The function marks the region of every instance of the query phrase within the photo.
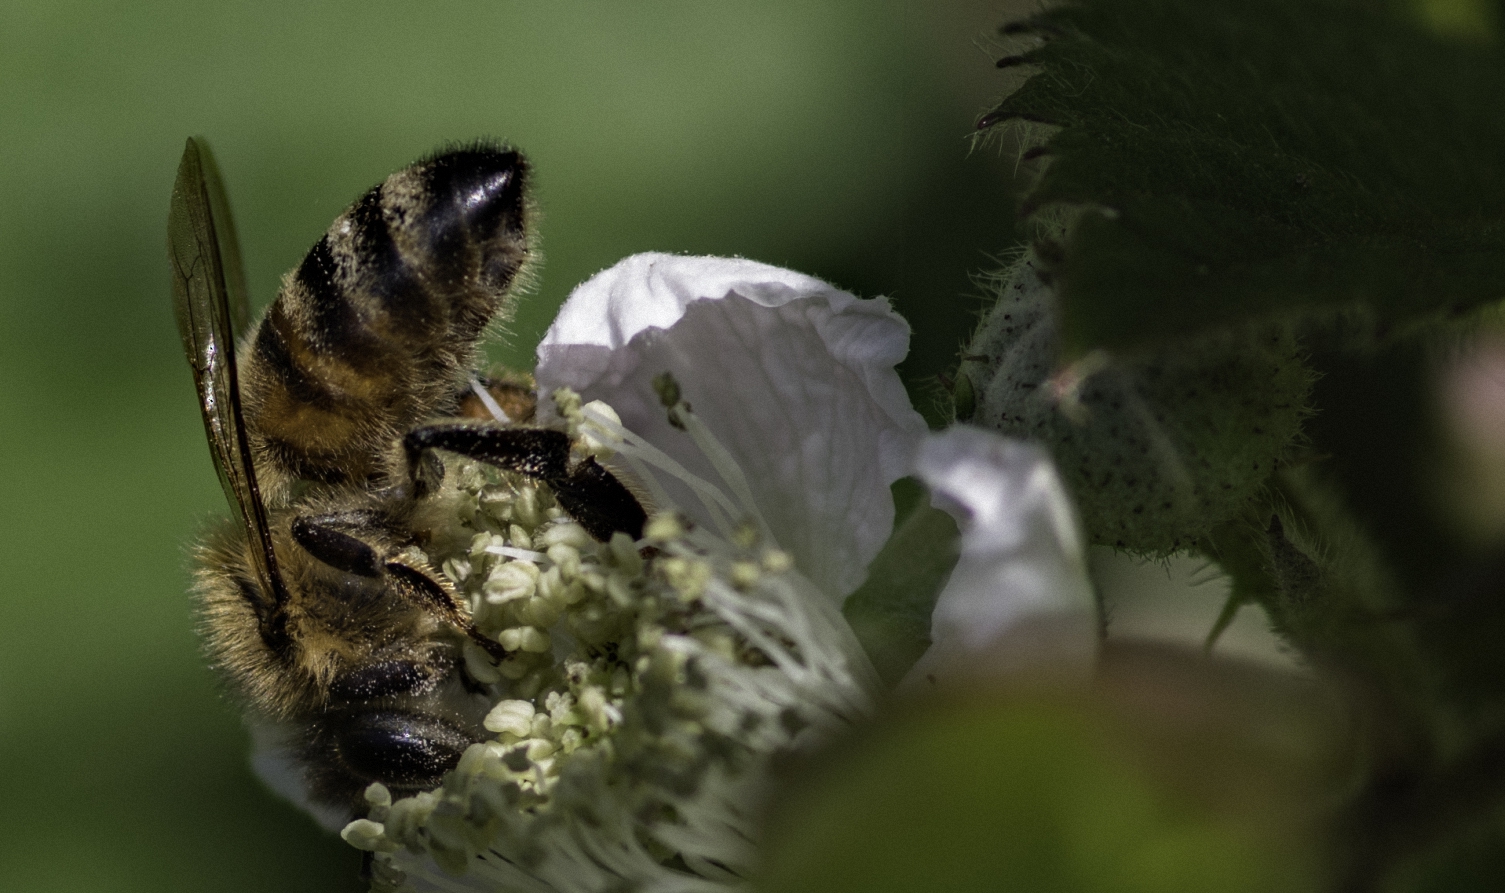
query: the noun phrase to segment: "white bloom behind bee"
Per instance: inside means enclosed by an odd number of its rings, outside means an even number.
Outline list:
[[[597,543],[553,505],[546,488],[471,464],[462,470],[459,495],[471,494],[482,508],[465,529],[474,533],[459,576],[479,628],[516,651],[512,659],[492,666],[479,649],[467,645],[467,667],[494,702],[483,723],[496,739],[470,747],[441,790],[391,803],[384,789],[373,786],[370,818],[347,825],[345,839],[376,854],[372,869],[377,889],[604,890],[628,881],[668,890],[716,890],[751,871],[756,812],[766,781],[762,768],[772,755],[809,746],[871,712],[873,673],[833,604],[795,571],[789,557],[746,527],[730,539],[688,525],[673,514],[656,514],[639,545],[620,535],[608,544]],[[630,456],[652,451],[629,435],[614,445]]]
[[[893,369],[907,351],[908,327],[882,300],[862,300],[809,277],[745,260],[638,254],[577,288],[539,348],[538,379],[543,406],[649,491],[652,516],[642,542],[596,543],[554,506],[546,487],[474,465],[453,476],[459,548],[437,557],[471,605],[477,625],[516,653],[500,666],[469,647],[466,668],[495,704],[484,723],[496,740],[472,746],[442,789],[393,803],[380,785],[368,793],[372,816],[345,827],[347,841],[374,854],[375,887],[417,890],[598,891],[612,889],[707,891],[738,887],[757,867],[757,821],[774,757],[815,746],[871,713],[878,692],[875,676],[840,609],[893,528],[892,482],[915,469],[926,431]],[[1065,617],[1066,651],[1091,660],[1091,604],[1069,508],[1044,454],[977,431],[948,433],[930,441],[918,470],[959,515],[964,529],[962,562],[937,611],[937,650],[985,650],[1031,616]],[[1018,603],[997,586],[1023,584]],[[924,666],[946,666],[933,652]],[[968,469],[946,479],[940,468]],[[979,622],[961,636],[968,615]]]

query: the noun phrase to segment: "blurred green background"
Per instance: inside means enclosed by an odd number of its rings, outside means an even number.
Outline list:
[[[1014,159],[969,146],[971,122],[1007,85],[987,44],[997,25],[1024,3],[999,0],[706,3],[459,2],[129,3],[12,0],[0,6],[0,447],[4,509],[0,528],[0,757],[7,802],[0,814],[0,884],[6,891],[357,890],[358,855],[262,790],[249,772],[241,720],[199,658],[186,586],[185,547],[205,519],[223,510],[169,307],[164,233],[169,191],[185,135],[205,134],[216,149],[240,226],[253,294],[263,301],[340,210],[363,190],[440,143],[486,135],[512,140],[534,159],[546,265],[497,358],[524,366],[557,305],[575,283],[635,250],[738,254],[814,273],[862,294],[891,294],[920,329],[905,375],[922,383],[949,364],[977,305],[968,277],[1013,238],[1008,194]]]

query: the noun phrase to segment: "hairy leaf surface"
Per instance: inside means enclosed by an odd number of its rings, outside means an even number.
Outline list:
[[[1089,0],[1042,13],[1026,24],[1047,41],[1019,57],[1039,71],[980,123],[989,127],[1017,118],[1062,125],[1042,149],[1050,159],[1025,208],[1064,205],[1086,209],[1068,229],[1052,271],[1063,302],[1066,349],[1075,355],[1095,347],[1137,347],[1256,319],[1289,318],[1351,326],[1382,335],[1462,313],[1505,295],[1505,67],[1505,56],[1485,45],[1448,42],[1404,23],[1340,0]]]

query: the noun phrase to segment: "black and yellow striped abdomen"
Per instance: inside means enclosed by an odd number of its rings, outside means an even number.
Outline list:
[[[278,297],[240,355],[242,401],[264,493],[278,501],[292,480],[362,483],[387,474],[391,446],[404,431],[432,416],[450,411],[457,385],[470,367],[477,341],[489,321],[510,314],[509,290],[530,256],[525,159],[512,149],[483,145],[440,153],[390,176],[342,214],[284,282]]]

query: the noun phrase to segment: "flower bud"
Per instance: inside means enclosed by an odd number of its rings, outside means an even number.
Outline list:
[[[966,350],[953,393],[971,403],[972,422],[1008,435],[1035,440],[1049,447],[1093,541],[1145,555],[1163,556],[1195,545],[1209,528],[1236,515],[1283,460],[1299,432],[1313,379],[1293,334],[1272,326],[1168,345],[1148,354],[1120,357],[1097,350],[1061,366],[1057,295],[1040,273],[1040,261],[1032,251],[997,279],[999,296]]]

